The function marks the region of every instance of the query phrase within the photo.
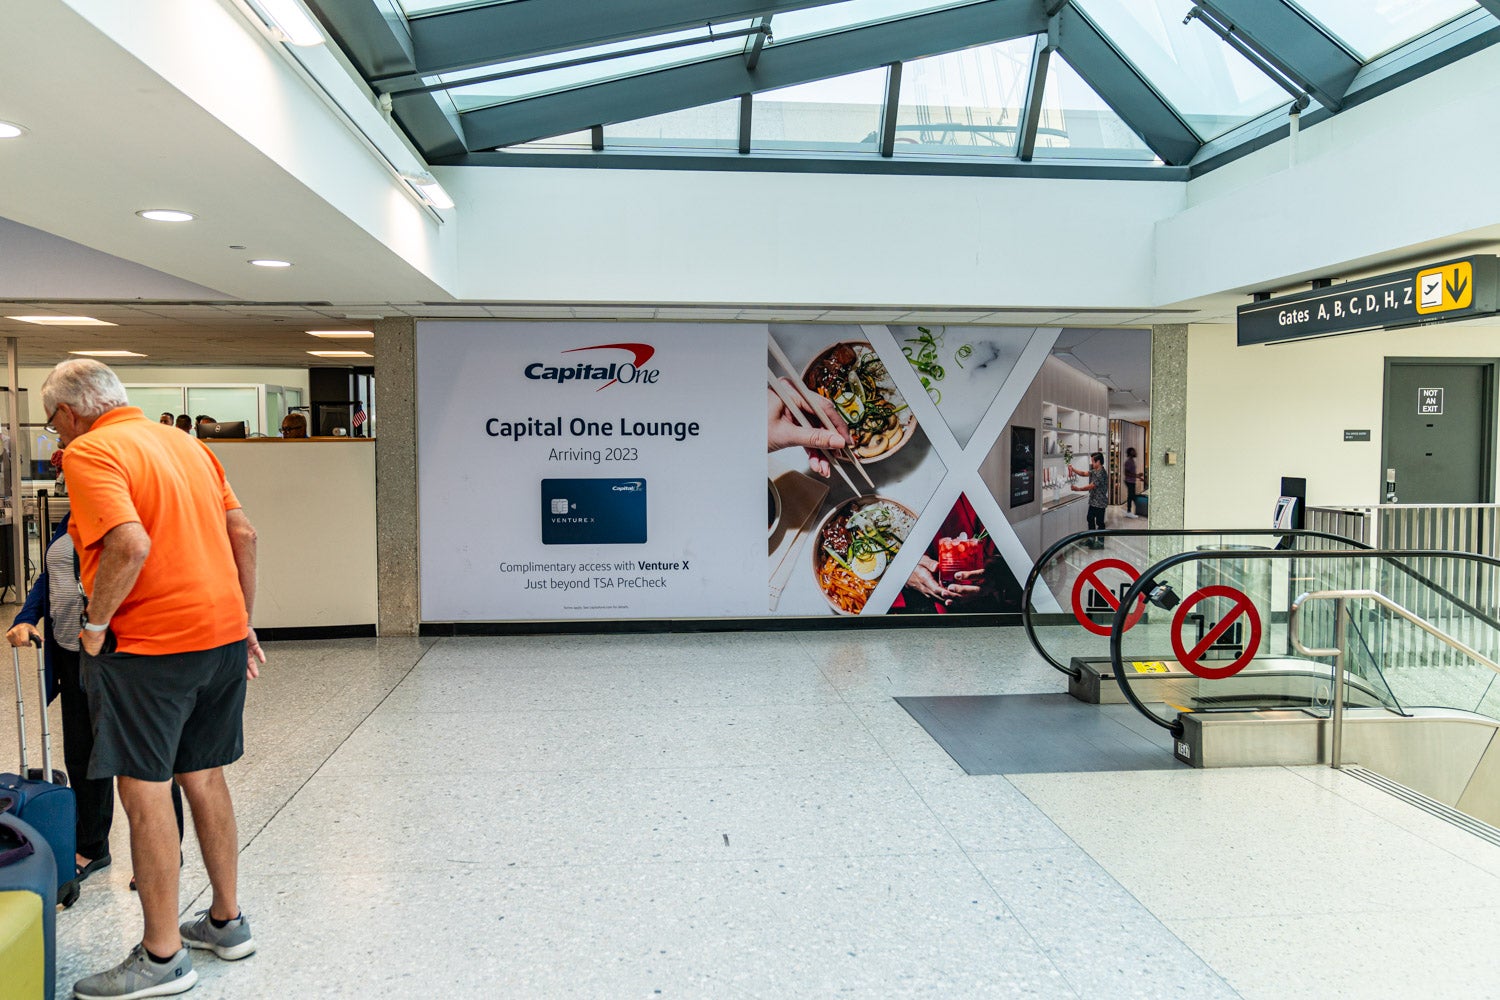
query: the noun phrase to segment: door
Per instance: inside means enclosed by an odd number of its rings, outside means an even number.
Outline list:
[[[1491,455],[1494,445],[1493,363],[1388,360],[1386,372],[1381,500],[1405,504],[1486,503],[1492,499]],[[1387,487],[1394,469],[1395,490]]]

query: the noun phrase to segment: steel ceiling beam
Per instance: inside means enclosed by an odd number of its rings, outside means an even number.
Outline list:
[[[1146,81],[1129,61],[1124,58],[1090,21],[1069,4],[1059,11],[1057,17],[1057,49],[1067,62],[1152,150],[1164,163],[1175,166],[1189,163],[1201,146],[1200,140],[1175,111]]]
[[[1050,39],[1040,34],[1035,42],[1031,63],[1031,69],[1020,118],[1021,126],[1017,144],[1017,157],[1023,161],[1030,161],[1034,154],[1037,131],[1039,125],[1046,78],[1052,50]]]
[[[839,0],[614,0],[592,3],[584,13],[576,0],[525,0],[412,18],[410,25],[415,52],[415,74],[430,76],[557,52],[765,16],[826,5]]]
[[[465,112],[459,116],[471,150],[485,150],[567,133],[599,124],[612,124],[733,99],[744,94],[761,92],[845,75],[900,62],[1045,32],[1048,24],[1041,0],[985,0],[970,5],[766,47],[754,72],[746,68],[743,54],[735,54]]]
[[[307,0],[307,5],[332,35],[337,43],[356,65],[366,79],[393,74],[413,71],[415,67],[415,49],[405,19],[392,4],[381,5],[373,0]]]
[[[1197,4],[1236,35],[1245,40],[1279,71],[1313,95],[1325,107],[1338,111],[1350,85],[1362,67],[1361,61],[1314,23],[1288,4],[1274,0],[1201,0]]]
[[[411,72],[415,67],[414,49],[405,18],[389,3],[378,3],[371,0],[307,0],[309,7],[365,79]],[[461,154],[467,150],[458,116],[445,96],[418,94],[396,98],[392,103],[392,117],[428,159]]]

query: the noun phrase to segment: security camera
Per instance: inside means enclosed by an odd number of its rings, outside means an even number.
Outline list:
[[[1173,589],[1170,584],[1153,581],[1147,594],[1147,601],[1151,604],[1168,611],[1180,604],[1180,599]]]

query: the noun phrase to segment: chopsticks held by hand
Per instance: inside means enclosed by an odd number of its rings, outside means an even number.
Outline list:
[[[801,440],[785,442],[783,446],[799,444],[822,456],[832,470],[837,472],[856,495],[863,493],[843,469],[836,456],[826,448],[815,443],[819,435],[826,435],[824,440],[830,442],[829,447],[837,448],[845,439],[836,430],[816,430],[803,413],[804,402],[786,380],[780,379],[767,367],[768,386],[780,401],[783,408],[801,428],[808,432],[807,436],[798,435]],[[774,445],[779,442],[769,441]]]
[[[825,429],[844,437],[845,431],[835,424],[833,420],[820,404],[824,399],[801,382],[798,372],[792,365],[790,360],[773,337],[768,337],[769,350],[788,375],[788,381],[797,393],[806,402],[806,407],[814,414]],[[841,450],[843,454],[854,466],[871,489],[875,489],[874,483],[850,444],[844,444]]]

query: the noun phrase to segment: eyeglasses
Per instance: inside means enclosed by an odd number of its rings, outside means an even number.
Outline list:
[[[45,424],[45,429],[50,433],[57,433],[57,429],[54,422],[57,414],[61,408],[61,403],[52,413],[47,416]]]

